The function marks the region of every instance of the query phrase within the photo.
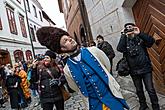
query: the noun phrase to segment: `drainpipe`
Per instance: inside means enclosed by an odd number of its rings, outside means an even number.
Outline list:
[[[35,58],[35,54],[34,47],[31,34],[29,23],[27,11],[25,0],[23,0],[25,9],[26,20],[28,28],[30,40],[31,46],[32,48],[33,58]]]

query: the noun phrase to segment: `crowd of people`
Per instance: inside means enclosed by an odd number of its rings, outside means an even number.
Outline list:
[[[45,46],[51,50],[46,51],[45,55],[34,58],[36,59],[25,62],[19,62],[14,64],[12,68],[10,64],[8,64],[5,66],[1,66],[0,70],[3,81],[4,88],[6,88],[10,97],[11,108],[24,108],[28,106],[31,102],[31,97],[39,96],[39,102],[44,110],[53,110],[54,105],[57,110],[64,110],[64,97],[60,88],[66,84],[70,92],[81,92],[86,108],[90,110],[120,110],[129,109],[129,107],[121,93],[120,86],[113,76],[112,65],[113,67],[113,59],[115,55],[114,51],[111,45],[106,41],[104,41],[104,36],[98,35],[96,39],[97,45],[94,41],[90,43],[89,47],[82,47],[65,31],[59,28],[53,27],[47,26],[49,27],[41,27],[37,32],[37,38],[41,45]],[[117,50],[122,53],[124,57],[126,57],[130,70],[130,75],[136,88],[136,92],[139,99],[140,106],[138,110],[144,110],[148,109],[143,89],[143,82],[151,100],[153,110],[160,110],[156,93],[153,85],[152,72],[152,68],[151,61],[148,54],[147,49],[151,47],[155,42],[154,38],[144,33],[140,32],[139,28],[135,24],[131,23],[126,23],[124,29],[121,33],[121,37],[117,47]],[[3,100],[2,102],[0,98],[0,103],[3,108]],[[56,57],[61,54],[61,57]]]
[[[26,108],[26,107],[30,106],[31,102],[33,101],[31,97],[38,98],[38,102],[33,105],[34,107],[39,105],[40,103],[43,110],[52,110],[53,108],[54,103],[57,109],[58,110],[64,110],[64,101],[60,87],[67,84],[62,70],[63,70],[63,65],[59,57],[57,58],[56,59],[56,54],[54,52],[47,50],[49,51],[46,51],[45,55],[36,56],[35,60],[30,60],[26,62],[24,61],[16,63],[12,66],[11,65],[11,64],[2,65],[0,68],[1,83],[0,100],[0,107],[5,107],[4,104],[6,102],[4,98],[5,97],[3,91],[6,90],[9,97],[11,108],[14,109]],[[75,92],[69,88],[67,89],[71,91],[69,92]]]

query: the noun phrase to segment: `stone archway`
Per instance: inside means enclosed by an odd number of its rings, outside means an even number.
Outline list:
[[[88,41],[85,31],[84,27],[83,27],[81,23],[80,28],[80,35],[81,41],[81,45],[85,47],[88,45]]]
[[[24,61],[23,51],[19,50],[15,50],[14,53],[15,62]]]
[[[32,56],[32,52],[30,50],[26,50],[25,55],[26,53],[26,59],[27,61],[32,59],[33,57]]]
[[[11,61],[10,54],[8,51],[9,50],[6,50],[0,49],[0,66],[3,65],[10,63],[11,65]]]

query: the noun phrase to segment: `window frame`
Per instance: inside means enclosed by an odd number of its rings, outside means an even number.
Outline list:
[[[30,32],[32,41],[35,42],[36,42],[35,34],[34,29],[33,27],[30,27]]]
[[[42,14],[41,10],[40,12],[39,10],[40,20],[43,21]]]
[[[24,16],[20,14],[19,13],[19,18],[21,30],[22,32],[22,36],[27,38],[27,33],[25,23]]]
[[[9,27],[10,27],[10,31],[12,34],[16,34],[17,35],[18,34],[16,24],[14,13],[14,9],[8,5],[6,5],[6,11],[8,19]]]
[[[35,6],[33,5],[34,16],[37,18],[37,11]]]
[[[26,9],[29,13],[30,11],[30,9],[29,0],[25,0]]]

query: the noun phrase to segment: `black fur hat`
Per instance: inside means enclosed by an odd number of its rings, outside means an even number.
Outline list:
[[[41,27],[41,28],[37,30],[36,34],[39,42],[40,42],[41,45],[45,46],[52,51],[59,53],[61,53],[60,40],[63,35],[65,35],[69,36],[69,34],[65,31],[61,29],[56,27],[47,26],[45,27]]]

